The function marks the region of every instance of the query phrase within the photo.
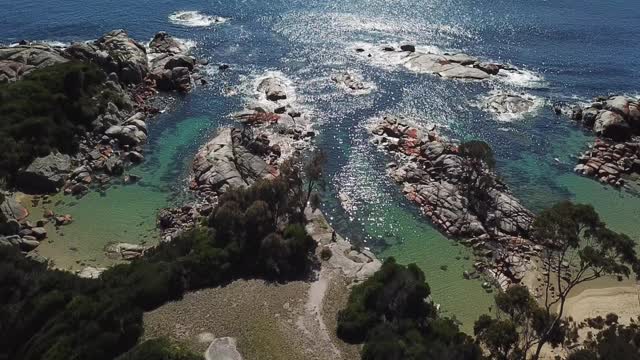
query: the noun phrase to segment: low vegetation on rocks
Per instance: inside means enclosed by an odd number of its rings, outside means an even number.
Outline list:
[[[18,169],[39,156],[45,156],[54,150],[69,154],[78,150],[80,137],[92,128],[92,123],[110,101],[119,101],[118,94],[105,89],[103,85],[106,75],[96,65],[73,62],[66,62],[35,70],[17,82],[0,84],[0,159],[0,177],[11,179]]]

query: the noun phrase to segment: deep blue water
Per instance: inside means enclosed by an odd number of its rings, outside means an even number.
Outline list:
[[[213,83],[180,99],[173,112],[163,115],[152,126],[152,136],[192,118],[204,117],[210,120],[209,135],[221,124],[229,123],[228,114],[242,109],[242,96],[221,96],[225,88],[237,88],[266,71],[279,71],[294,81],[304,106],[315,114],[319,136],[316,144],[329,154],[328,168],[330,184],[325,209],[339,230],[355,240],[375,246],[386,242],[400,248],[405,241],[424,243],[423,248],[412,246],[410,259],[422,258],[427,274],[453,258],[440,259],[430,251],[445,240],[416,215],[415,207],[403,200],[397,187],[384,177],[385,156],[370,146],[363,124],[372,117],[387,113],[398,113],[439,124],[447,134],[460,139],[480,138],[490,142],[497,154],[500,171],[514,191],[527,205],[537,210],[560,199],[572,198],[593,203],[597,209],[614,221],[617,228],[638,236],[640,232],[635,225],[640,219],[640,205],[635,197],[604,188],[571,174],[572,158],[592,138],[562,118],[556,117],[547,105],[526,118],[504,123],[470,105],[491,91],[510,89],[536,96],[545,102],[585,100],[597,95],[613,93],[637,94],[640,71],[640,6],[633,0],[475,0],[406,0],[220,1],[114,0],[92,1],[66,0],[0,0],[0,44],[26,39],[68,42],[93,39],[112,29],[125,28],[136,39],[147,42],[160,29],[198,44],[194,53],[215,63],[231,64],[231,72],[218,73],[212,65]],[[402,69],[378,67],[353,56],[352,47],[358,43],[413,43],[445,50],[458,50],[484,58],[511,63],[537,77],[538,81],[474,83],[445,80],[429,75],[416,75]],[[170,192],[180,183],[195,151],[208,138],[201,132],[170,154],[172,164],[155,184]],[[371,95],[356,97],[346,95],[330,83],[329,75],[341,70],[357,70],[378,87]],[[174,25],[167,20],[170,13],[182,10],[195,10],[205,14],[230,18],[227,23],[203,28]],[[458,281],[448,280],[431,287],[451,302],[450,308],[462,312],[454,287],[465,287]],[[349,214],[338,203],[338,192],[348,195],[357,208]],[[150,151],[160,148],[163,142],[151,140]],[[153,168],[156,163],[152,155],[144,167]]]

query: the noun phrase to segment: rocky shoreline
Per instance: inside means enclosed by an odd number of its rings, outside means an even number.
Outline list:
[[[422,213],[439,229],[449,237],[460,239],[462,243],[473,248],[478,260],[474,265],[475,270],[465,273],[466,278],[475,278],[475,271],[483,272],[495,280],[500,287],[504,288],[512,283],[518,283],[523,279],[530,261],[542,248],[528,240],[528,233],[534,217],[509,191],[505,184],[486,166],[473,168],[470,162],[460,153],[458,145],[442,137],[432,128],[424,131],[407,123],[401,118],[389,116],[374,123],[370,129],[373,136],[372,143],[395,157],[396,161],[387,164],[388,175],[403,187],[403,192],[408,199],[418,205]],[[476,177],[469,181],[468,175],[476,172]],[[480,194],[480,203],[473,199]]]
[[[22,71],[7,81],[19,81],[21,77],[35,69],[61,62],[72,61],[90,62],[99,65],[108,75],[104,88],[119,95],[118,104],[110,102],[103,113],[97,116],[92,125],[92,129],[81,142],[79,152],[73,155],[55,153],[36,159],[18,174],[17,187],[31,193],[53,193],[61,190],[68,194],[80,196],[88,192],[92,185],[99,187],[107,186],[112,176],[121,176],[127,167],[140,163],[144,158],[142,148],[147,139],[147,119],[159,111],[150,104],[158,91],[189,91],[197,76],[196,59],[189,55],[187,46],[163,32],[157,33],[147,48],[129,37],[125,30],[114,30],[92,43],[75,43],[64,49],[47,47],[37,44],[28,44],[0,49],[0,69],[10,68],[22,60]],[[126,182],[134,182],[138,179],[129,177]],[[49,59],[35,62],[40,56]]]
[[[147,121],[160,110],[154,107],[159,91],[189,92],[196,82],[206,83],[199,71],[199,67],[207,62],[197,60],[189,54],[189,47],[164,32],[157,33],[147,47],[133,40],[124,30],[113,30],[95,41],[74,43],[64,48],[22,41],[15,46],[0,48],[0,82],[17,82],[33,71],[65,62],[94,63],[107,74],[103,87],[103,92],[110,92],[112,99],[93,122],[91,128],[81,140],[77,154],[63,154],[55,152],[35,160],[21,169],[16,178],[17,189],[32,194],[37,194],[33,198],[34,206],[39,203],[47,204],[48,195],[62,191],[67,195],[80,197],[92,190],[104,191],[115,177],[121,177],[124,184],[139,181],[137,177],[125,174],[126,169],[144,161],[143,146],[147,139]],[[50,211],[42,218],[33,223],[27,220],[28,212],[18,217],[5,212],[7,226],[0,239],[0,243],[20,247],[25,253],[35,249],[47,235],[43,224],[54,223],[57,228],[73,222],[71,215],[57,215]],[[123,244],[127,249],[116,252],[124,259],[131,259],[142,255],[141,249]],[[8,193],[2,206],[16,209],[8,204],[16,203],[14,196]]]
[[[279,174],[278,168],[282,162],[309,148],[311,139],[315,137],[310,117],[296,101],[295,89],[283,75],[267,74],[254,81],[254,99],[248,103],[245,110],[234,115],[242,124],[237,127],[221,129],[215,137],[202,147],[195,156],[189,180],[190,188],[197,200],[193,203],[178,208],[162,209],[158,216],[158,223],[164,241],[169,241],[183,231],[192,228],[201,217],[209,215],[217,202],[217,198],[228,189],[234,187],[247,187],[260,179],[273,178]]]
[[[368,44],[364,44],[354,48],[355,53],[364,60],[381,62],[387,65],[394,65],[403,66],[409,70],[418,73],[434,74],[447,79],[472,80],[487,80],[504,75],[508,72],[518,72],[518,69],[510,65],[493,62],[483,61],[476,57],[466,54],[445,52],[441,54],[422,51],[417,45],[405,44],[399,46],[385,45],[380,46]]]
[[[640,103],[638,99],[624,96],[611,96],[609,97],[598,97],[588,106],[575,105],[570,107],[559,105],[554,106],[556,113],[566,115],[587,129],[591,130],[598,136],[593,145],[579,156],[579,162],[574,171],[582,175],[598,179],[601,183],[621,187],[625,185],[630,174],[640,174],[640,122]]]

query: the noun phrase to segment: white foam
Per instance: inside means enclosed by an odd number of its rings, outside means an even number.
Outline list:
[[[471,105],[479,108],[487,112],[492,114],[495,119],[500,122],[512,122],[523,119],[526,117],[536,113],[545,105],[545,100],[540,97],[525,93],[516,93],[500,90],[492,90],[488,95],[481,97],[478,102],[472,102]],[[501,96],[502,95],[508,95],[519,96],[533,103],[526,111],[518,112],[508,108],[506,112],[499,112],[489,105],[492,99],[497,96]]]
[[[71,44],[67,42],[63,42],[54,40],[39,40],[35,41],[28,41],[29,44],[42,44],[47,45],[54,48],[66,48],[70,46]],[[18,43],[12,43],[8,46],[11,47],[15,47],[21,45]]]
[[[518,87],[536,89],[546,87],[546,83],[544,77],[541,75],[529,70],[515,69],[509,70],[501,69],[497,75],[497,79],[502,82],[506,84]]]
[[[222,17],[206,15],[197,11],[179,11],[171,14],[169,17],[170,22],[174,24],[179,25],[190,27],[206,27],[218,24],[224,23],[229,20]]]

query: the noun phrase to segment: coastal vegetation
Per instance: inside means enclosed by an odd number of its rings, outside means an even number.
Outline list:
[[[223,284],[237,278],[262,278],[279,281],[306,276],[313,265],[315,241],[306,233],[304,213],[300,205],[306,198],[305,180],[300,166],[286,163],[281,169],[281,175],[272,181],[260,181],[247,189],[234,189],[221,196],[218,207],[198,228],[152,250],[144,258],[106,270],[99,279],[82,279],[64,271],[48,270],[47,266],[25,258],[18,250],[11,247],[0,247],[0,316],[0,359],[112,359],[134,347],[142,334],[142,313],[169,301],[181,298],[185,291]],[[169,351],[163,344],[145,344],[127,359],[144,359],[158,352]],[[173,358],[183,359],[179,353]]]
[[[82,136],[92,128],[92,123],[110,102],[121,104],[121,95],[112,89],[107,89],[104,84],[106,77],[102,69],[92,63],[64,62],[33,71],[18,82],[0,83],[0,177],[11,180],[19,168],[26,165],[36,157],[44,156],[55,150],[72,155],[77,150]]]
[[[542,212],[536,217],[532,227],[532,235],[536,240],[545,244],[545,249],[541,257],[543,278],[542,285],[544,289],[540,303],[533,298],[525,287],[515,286],[496,296],[497,313],[495,319],[485,314],[475,323],[474,330],[477,339],[498,359],[539,359],[544,345],[556,347],[568,340],[568,323],[564,317],[565,305],[570,293],[577,285],[607,275],[629,277],[633,271],[638,273],[640,263],[635,251],[635,243],[627,236],[608,229],[592,206],[562,202]],[[612,330],[604,341],[614,341],[610,339],[620,334]]]
[[[338,313],[337,335],[343,340],[350,343],[363,343],[362,359],[371,360],[415,359],[481,359],[481,351],[469,336],[460,331],[455,321],[451,319],[440,317],[429,297],[430,291],[423,272],[414,264],[406,266],[400,265],[392,258],[388,258],[378,272],[361,284],[353,288],[346,308]]]
[[[474,323],[475,341],[460,331],[454,320],[440,317],[430,299],[430,290],[423,273],[415,264],[406,266],[398,265],[393,258],[387,259],[379,271],[363,283],[353,288],[346,308],[338,313],[337,336],[350,343],[364,344],[361,359],[481,359],[516,360],[539,359],[544,346],[556,347],[576,340],[570,332],[569,321],[564,318],[565,303],[572,289],[579,284],[607,275],[626,277],[638,271],[640,262],[636,254],[633,241],[627,236],[608,229],[591,206],[561,202],[539,214],[533,224],[532,233],[537,240],[545,243],[543,285],[546,290],[541,301],[537,301],[525,286],[515,285],[495,296],[495,316],[483,315]],[[612,315],[605,321],[610,327],[602,332],[581,351],[570,355],[570,359],[607,359],[611,358],[638,359],[640,339],[637,323],[629,326],[618,325],[616,316]]]

